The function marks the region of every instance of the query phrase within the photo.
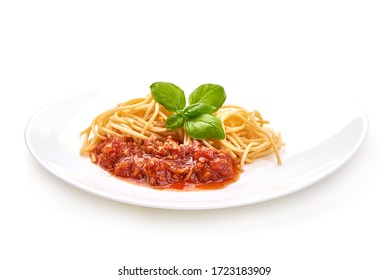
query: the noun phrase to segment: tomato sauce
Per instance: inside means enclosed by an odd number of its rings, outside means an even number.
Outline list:
[[[130,138],[126,138],[112,137],[105,141],[100,142],[91,155],[91,159],[104,169],[110,172],[115,176],[140,184],[149,186],[156,189],[189,190],[220,189],[237,180],[239,176],[239,171],[238,164],[228,151],[220,150],[210,147],[206,147],[200,141],[194,140],[187,145],[180,144],[170,137],[163,141],[154,137],[144,140],[140,146]]]

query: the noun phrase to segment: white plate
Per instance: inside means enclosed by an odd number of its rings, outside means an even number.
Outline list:
[[[25,139],[29,150],[36,160],[52,173],[68,183],[83,190],[106,198],[131,204],[153,207],[177,209],[206,209],[230,207],[260,202],[283,196],[300,190],[324,178],[336,170],[348,160],[360,146],[366,136],[368,128],[367,116],[360,106],[349,100],[328,100],[328,98],[308,97],[295,98],[281,102],[268,96],[263,100],[257,100],[252,96],[239,96],[239,102],[230,98],[236,104],[251,109],[259,109],[275,130],[281,132],[286,145],[281,152],[283,164],[278,166],[274,157],[270,156],[258,160],[254,163],[246,166],[238,181],[221,190],[189,192],[161,191],[128,183],[114,177],[94,164],[86,157],[81,157],[78,153],[81,142],[79,132],[88,125],[95,115],[112,107],[118,103],[137,96],[115,97],[92,93],[87,93],[66,98],[50,104],[36,113],[26,126]],[[300,102],[295,100],[305,100]]]

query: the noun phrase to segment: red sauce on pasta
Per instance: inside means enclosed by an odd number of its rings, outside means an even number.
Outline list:
[[[155,137],[145,140],[140,146],[130,138],[126,138],[112,137],[105,141],[100,142],[94,150],[91,156],[93,161],[103,168],[116,176],[150,186],[156,189],[190,190],[205,189],[219,189],[237,180],[239,173],[239,168],[233,157],[226,151],[204,146],[201,141],[193,140],[187,145],[183,145],[170,138],[164,141],[159,140]]]

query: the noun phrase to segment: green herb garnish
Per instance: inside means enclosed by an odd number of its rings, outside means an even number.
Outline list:
[[[162,105],[169,111],[175,113],[167,118],[166,125],[169,130],[176,130],[183,127],[190,136],[196,139],[225,139],[225,133],[221,121],[215,116],[211,114],[215,112],[222,106],[226,99],[225,91],[222,86],[214,84],[204,84],[195,89],[190,95],[188,100],[189,104],[187,107],[184,91],[177,86],[171,83],[161,82],[155,82],[150,87],[153,98]]]

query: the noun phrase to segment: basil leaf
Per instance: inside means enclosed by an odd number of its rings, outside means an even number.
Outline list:
[[[176,112],[185,108],[186,102],[184,91],[177,86],[171,83],[163,82],[154,82],[150,87],[152,95],[155,101],[159,103],[165,107],[168,111],[172,112]]]
[[[192,119],[190,119],[185,122],[184,127],[185,131],[192,137],[196,139],[225,139],[225,133],[223,129],[221,121],[215,116],[208,114],[204,114]]]
[[[176,130],[184,126],[185,119],[183,116],[176,114],[174,114],[170,116],[166,119],[166,127],[170,130]]]
[[[202,103],[203,103],[216,107],[217,109],[221,107],[225,101],[226,99],[226,95],[223,87],[219,85],[213,84],[204,84],[195,89],[190,95],[189,98],[189,104]]]
[[[183,114],[187,119],[191,119],[200,115],[208,113],[212,113],[217,111],[217,108],[213,106],[203,103],[198,103],[187,106],[183,111]]]

